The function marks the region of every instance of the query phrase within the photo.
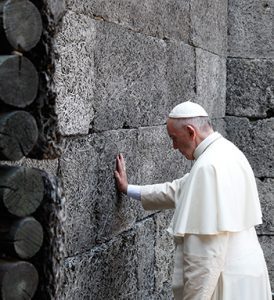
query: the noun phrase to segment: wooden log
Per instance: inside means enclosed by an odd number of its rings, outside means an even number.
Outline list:
[[[17,220],[13,220],[5,218],[1,218],[0,223],[0,253],[7,254],[5,255],[13,257],[15,256],[22,259],[28,259],[34,256],[38,252],[42,245],[43,239],[43,230],[41,224],[36,220],[32,217],[27,217]]]
[[[8,0],[2,2],[0,6],[0,29],[2,32],[2,37],[4,36],[7,42],[7,43],[2,39],[1,44],[8,44],[1,47],[5,50],[9,48],[19,51],[25,52],[30,50],[37,44],[40,39],[42,31],[42,21],[41,16],[38,10],[34,4],[27,0]]]
[[[18,160],[27,155],[32,149],[37,141],[38,137],[38,129],[34,117],[30,114],[24,111],[12,111],[14,112],[7,113],[0,115],[0,159],[5,160]]]
[[[0,287],[1,299],[10,300],[21,300],[32,299],[36,291],[38,284],[39,279],[37,270],[31,263],[23,261],[13,260],[6,260],[0,259]]]
[[[35,68],[31,62],[25,57],[18,55],[10,55],[6,56],[0,56],[0,100],[6,104],[21,108],[25,107],[33,102],[37,94],[39,81],[37,72]]]
[[[36,211],[42,202],[44,195],[44,183],[42,175],[40,171],[36,169],[21,167],[0,166],[0,211],[3,215],[5,212],[14,216],[20,217],[24,217],[31,214]]]

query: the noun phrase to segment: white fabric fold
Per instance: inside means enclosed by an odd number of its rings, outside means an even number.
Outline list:
[[[176,208],[169,232],[175,235],[183,235],[187,233],[198,234],[214,234],[226,231],[235,232],[249,228],[262,222],[262,218],[260,204],[254,174],[247,160],[241,151],[229,141],[222,137],[217,139],[217,136],[215,140],[209,139],[210,143],[208,146],[204,143],[205,150],[199,155],[186,180],[183,187],[176,190],[175,197]],[[225,158],[230,156],[230,160]]]

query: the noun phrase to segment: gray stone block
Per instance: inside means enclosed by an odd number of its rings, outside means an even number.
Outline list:
[[[266,57],[274,57],[274,41],[273,28],[274,6],[274,2],[270,0],[263,1],[259,0],[246,0],[242,1],[234,0],[229,1],[228,14],[228,56],[253,58]]]
[[[226,59],[219,56],[211,53],[202,49],[196,48],[196,76],[197,102],[203,106],[209,114],[211,118],[219,118],[224,117],[225,113],[226,89]]]
[[[272,291],[274,291],[274,268],[273,264],[274,250],[274,246],[273,248],[274,242],[274,238],[273,236],[269,236],[263,235],[258,237],[263,250],[267,265],[270,279],[271,287]]]
[[[274,60],[252,59],[227,59],[227,114],[231,115],[253,117],[257,118],[260,117],[269,117],[274,115]]]
[[[137,127],[142,125],[157,124],[163,123],[165,119],[167,109],[166,104],[166,95],[167,85],[165,79],[165,62],[166,44],[162,41],[125,30],[114,25],[104,22],[100,22],[100,26],[97,26],[97,35],[95,55],[95,75],[96,79],[95,102],[95,107],[94,130],[105,130],[132,127]]]
[[[66,135],[87,134],[89,130],[89,126],[91,122],[93,113],[92,107],[94,76],[94,69],[93,46],[95,38],[95,34],[94,21],[87,17],[68,11],[63,20],[63,25],[62,30],[57,34],[55,46],[59,55],[56,61],[56,71],[54,75],[54,79],[57,93],[56,106],[56,110],[58,117],[58,129],[62,135]]]
[[[96,110],[93,129],[98,130],[104,130],[133,127],[164,124],[169,112],[177,101],[176,94],[182,95],[182,91],[188,96],[193,95],[194,83],[194,53],[190,47],[179,43],[170,43],[167,45],[164,41],[149,37],[123,29],[118,26],[104,22],[99,22],[97,28],[97,35],[95,51],[95,78],[96,82],[94,110]],[[178,67],[178,57],[182,63]],[[173,67],[177,71],[171,75]]]
[[[100,135],[95,135],[67,140],[64,153],[60,161],[60,169],[64,185],[64,190],[67,201],[66,205],[67,209],[67,214],[66,229],[69,255],[75,254],[89,249],[94,245],[105,240],[118,233],[129,228],[135,222],[136,214],[136,207],[140,204],[135,201],[129,201],[124,197],[119,196],[116,191],[114,176],[115,160],[116,155],[120,152],[124,152],[130,148],[130,154],[125,157],[130,164],[133,155],[136,153],[134,149],[134,141],[136,137],[136,133],[128,131],[126,133],[113,131],[112,134]],[[134,172],[134,164],[129,170],[129,180],[131,180]]]
[[[143,0],[139,1],[121,0],[105,0],[101,1],[95,0],[88,1],[74,0],[67,0],[68,8],[79,13],[85,14],[96,19],[103,19],[109,22],[115,23],[134,31],[141,32],[147,35],[154,36],[161,38],[170,38],[180,40],[188,41],[189,33],[189,0],[172,0],[168,1],[164,0]]]
[[[248,159],[252,167],[256,177],[274,177],[274,165],[273,159],[274,155],[273,151],[274,147],[274,118],[265,119],[251,122],[247,118],[230,117],[226,117],[226,128],[228,139],[235,143],[244,153]]]
[[[195,48],[181,42],[169,41],[167,44],[167,63],[166,70],[167,74],[166,77],[168,89],[168,93],[166,101],[170,110],[176,105],[182,102],[195,99],[196,88],[196,77],[195,70],[196,72],[195,57]],[[166,111],[167,115],[168,115],[169,111]]]
[[[137,292],[137,284],[138,280],[136,271],[138,263],[135,234],[132,230],[131,232],[116,239],[111,240],[108,244],[104,244],[92,250],[81,255],[66,259],[64,269],[65,278],[63,295],[63,299],[96,299],[100,300],[107,299],[121,299],[125,295],[126,299],[133,300]]]
[[[154,220],[151,218],[138,223],[134,228],[136,231],[136,236],[137,258],[137,288],[141,297],[138,299],[149,299],[154,292],[155,288],[155,257],[156,253],[155,245],[155,225]]]
[[[226,56],[227,46],[227,0],[212,0],[208,1],[196,0],[191,0],[190,4],[191,36],[191,42],[196,46],[204,49],[219,55]]]
[[[85,253],[66,259],[64,270],[65,278],[64,287],[64,299],[96,299],[100,300],[107,299],[151,299],[154,289],[154,268],[155,252],[154,248],[155,232],[155,227],[153,219],[147,219],[134,226],[133,230],[128,231],[97,247]]]
[[[154,216],[156,225],[155,255],[155,291],[159,296],[163,291],[168,292],[169,298],[165,299],[171,299],[172,293],[172,289],[171,287],[172,283],[172,279],[174,264],[174,255],[175,245],[172,237],[167,231],[173,215],[174,211],[172,210],[166,210],[165,212],[159,213]],[[163,297],[158,299],[164,299]]]
[[[113,174],[115,167],[115,158],[118,153],[123,153],[126,160],[129,183],[141,184],[163,182],[179,177],[186,168],[186,162],[171,149],[165,127],[153,127],[136,130],[124,130],[110,131],[81,138],[69,138],[66,143],[63,156],[60,160],[60,170],[64,185],[64,190],[66,198],[67,215],[66,228],[69,255],[75,254],[90,249],[91,246],[107,240],[123,231],[130,229],[137,219],[139,220],[154,212],[145,212],[138,201],[129,199],[125,196],[118,195]]]
[[[263,218],[263,224],[257,227],[257,233],[264,234],[273,234],[274,232],[274,179],[272,178],[266,178],[262,180],[258,179],[257,180],[257,184],[261,203]]]

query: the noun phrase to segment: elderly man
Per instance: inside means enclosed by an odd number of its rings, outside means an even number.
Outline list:
[[[258,241],[254,226],[261,223],[261,211],[256,184],[253,172],[246,158],[238,148],[212,129],[207,112],[199,105],[189,101],[177,105],[171,112],[167,121],[167,131],[172,140],[174,149],[178,149],[186,158],[195,162],[190,172],[183,177],[170,183],[140,186],[128,185],[124,159],[122,155],[118,155],[115,176],[119,191],[125,193],[129,196],[141,200],[144,209],[149,210],[175,208],[174,215],[168,231],[175,237],[176,246],[175,261],[175,268],[173,278],[173,290],[175,299],[204,300],[214,299],[231,300],[271,300],[271,293],[267,270],[262,250]]]

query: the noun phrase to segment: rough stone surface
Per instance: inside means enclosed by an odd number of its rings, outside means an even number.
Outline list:
[[[61,134],[64,135],[87,134],[93,113],[92,107],[94,76],[93,57],[93,47],[95,36],[94,21],[82,15],[78,15],[72,12],[68,11],[63,19],[63,28],[57,36],[55,46],[59,54],[56,63],[56,71],[54,76],[54,80],[56,84],[57,95],[56,104],[56,111],[58,115],[58,127]]]
[[[269,274],[272,291],[274,290],[274,268],[273,264],[274,250],[274,238],[273,234],[272,236],[261,235],[263,236],[259,236],[259,240],[263,250],[267,265]]]
[[[167,93],[167,97],[169,104],[167,107],[166,116],[173,107],[174,106],[182,102],[189,100],[193,100],[196,96],[196,84],[195,71],[196,67],[195,62],[195,52],[194,48],[182,42],[168,41],[167,45],[166,76],[168,92]]]
[[[203,50],[196,47],[196,78],[197,98],[197,102],[203,106],[209,114],[211,118],[217,118],[224,117],[225,113],[226,89],[226,59],[219,56]]]
[[[115,166],[115,158],[118,153],[124,153],[127,165],[129,182],[139,184],[163,182],[174,179],[173,176],[181,177],[190,166],[183,160],[179,154],[171,149],[165,127],[159,127],[145,128],[138,130],[123,130],[111,131],[80,138],[72,138],[68,140],[60,164],[60,170],[63,181],[67,199],[67,231],[68,251],[69,255],[75,254],[88,250],[91,246],[109,239],[121,232],[130,228],[136,220],[140,220],[151,213],[143,210],[140,203],[135,200],[128,200],[125,196],[121,197],[117,195],[113,173]]]
[[[227,0],[212,0],[208,1],[196,0],[191,0],[190,3],[191,34],[191,42],[196,46],[212,52],[226,57],[227,45]]]
[[[245,0],[241,1],[235,0],[229,0],[228,21],[228,55],[235,57],[246,57],[251,58],[270,57],[274,58],[274,40],[273,29],[274,7],[274,0],[268,0],[263,1],[259,0]]]
[[[97,243],[102,243],[103,238],[108,239],[117,232],[124,230],[129,228],[136,218],[136,201],[127,201],[125,197],[118,197],[115,187],[113,173],[115,165],[115,158],[118,153],[128,147],[134,154],[134,149],[132,146],[136,137],[136,133],[129,132],[125,133],[121,132],[113,132],[113,136],[110,136],[108,140],[106,136],[89,136],[82,138],[77,138],[68,140],[64,154],[60,162],[61,173],[66,193],[67,203],[67,220],[66,224],[67,228],[67,247],[69,255],[74,255],[80,252],[86,251]],[[131,155],[125,157],[130,161]],[[130,173],[128,178],[131,179]]]
[[[227,135],[231,141],[235,143],[244,153],[248,159],[252,167],[256,177],[274,177],[274,164],[273,160],[274,154],[274,118],[260,120],[251,122],[246,118],[230,117],[226,117],[226,127]]]
[[[274,116],[274,60],[256,59],[227,59],[227,104],[226,102],[227,109],[227,114],[238,116],[245,116],[255,118],[261,118]]]
[[[150,218],[136,224],[133,229],[124,233],[118,237],[91,250],[83,254],[71,258],[67,258],[64,272],[66,276],[65,280],[64,299],[151,299],[154,290],[155,274],[154,268],[155,252],[154,246],[155,242],[155,225],[154,220]],[[90,278],[94,279],[91,282]]]
[[[263,224],[259,226],[258,225],[257,231],[258,233],[263,234],[274,234],[274,203],[273,199],[274,191],[274,179],[272,178],[265,178],[261,180],[257,178],[257,184],[260,197],[261,204],[263,217]]]
[[[109,22],[115,23],[119,25],[144,34],[152,36],[156,36],[162,39],[167,38],[188,41],[190,25],[189,16],[189,0],[173,0],[169,1],[163,0],[143,0],[139,1],[123,0],[105,0],[101,1],[93,0],[89,1],[73,0],[67,0],[67,4],[68,8],[79,13],[85,14],[96,19],[103,19]]]
[[[95,116],[93,126],[94,130],[104,130],[133,127],[163,124],[166,120],[167,115],[177,101],[177,97],[171,97],[178,92],[180,96],[183,92],[189,99],[193,94],[195,81],[194,64],[194,53],[190,46],[185,46],[181,43],[170,43],[167,45],[164,41],[138,34],[104,22],[98,22],[97,29],[94,63],[96,84],[94,94],[94,104]],[[173,67],[177,71],[171,75],[170,71]],[[178,61],[179,57],[181,62],[178,67]]]
[[[155,215],[156,230],[155,253],[155,266],[156,270],[155,285],[155,289],[156,295],[161,296],[162,291],[164,290],[168,293],[164,299],[172,299],[172,290],[171,286],[173,270],[173,263],[175,246],[173,241],[173,237],[166,231],[171,221],[174,211],[172,210],[168,210],[159,214]]]
[[[64,269],[65,277],[63,299],[122,299],[123,295],[127,295],[126,299],[134,299],[137,292],[137,254],[136,235],[134,231],[129,232],[129,233],[111,241],[81,255],[66,259]]]
[[[155,244],[155,221],[151,218],[137,224],[136,233],[137,258],[137,281],[138,297],[135,298],[144,299],[149,299],[153,293],[155,289],[155,275],[156,277],[155,268],[155,257],[156,253]]]

